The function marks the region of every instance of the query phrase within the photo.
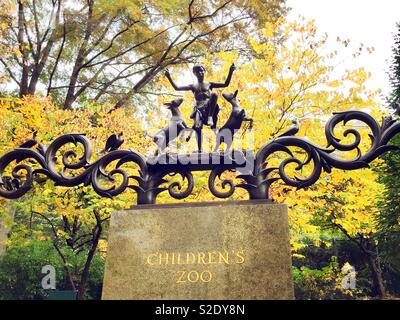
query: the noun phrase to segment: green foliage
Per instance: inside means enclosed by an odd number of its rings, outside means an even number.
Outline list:
[[[13,244],[0,259],[0,300],[27,300],[47,297],[47,292],[41,288],[41,281],[44,276],[41,272],[42,268],[47,265],[53,265],[56,271],[56,290],[69,290],[66,279],[63,264],[60,258],[54,248],[51,241],[36,240],[32,240],[27,243],[22,241],[13,241]],[[86,295],[86,299],[100,299],[101,293],[104,264],[104,260],[100,255],[96,255],[92,264]],[[64,253],[68,258],[70,268],[75,276],[79,275],[85,261],[85,254],[76,255],[71,252],[67,248],[63,248]]]
[[[392,107],[396,107],[400,102],[400,22],[397,25],[397,34],[395,35],[393,48],[392,49],[392,64],[390,68],[390,72],[389,76],[392,89],[392,93],[389,99]]]
[[[343,276],[341,269],[335,257],[332,257],[331,262],[326,266],[320,269],[312,269],[304,266],[299,268],[295,267],[292,268],[295,290],[295,298],[301,300],[311,300],[350,299],[355,299],[360,292],[359,290],[352,291],[343,289],[341,283]]]
[[[382,166],[376,168],[380,175],[380,182],[385,185],[384,193],[380,202],[380,206],[381,210],[377,218],[378,224],[378,236],[381,253],[386,268],[397,274],[397,278],[400,279],[400,253],[399,249],[400,245],[400,200],[399,196],[400,184],[400,154],[397,150],[381,156],[384,161]],[[390,80],[392,88],[392,92],[389,98],[390,106],[395,109],[399,115],[400,101],[400,23],[396,26],[398,30],[392,52],[393,52],[392,64],[390,70]],[[391,141],[393,145],[400,146],[400,137],[397,137]]]
[[[383,157],[384,163],[381,167],[377,168],[380,174],[380,182],[385,185],[384,193],[380,203],[381,211],[377,217],[378,225],[378,237],[380,241],[381,253],[383,256],[385,262],[390,264],[392,268],[398,272],[400,277],[400,253],[398,249],[400,246],[400,200],[399,196],[400,184],[400,178],[399,174],[400,170],[400,152],[390,152]],[[393,144],[400,146],[400,137],[393,140]]]

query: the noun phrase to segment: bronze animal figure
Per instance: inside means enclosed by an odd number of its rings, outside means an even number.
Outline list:
[[[123,133],[122,132],[118,134],[119,135],[113,134],[107,139],[106,144],[104,150],[104,152],[109,152],[113,151],[118,150],[121,145],[122,145],[124,141],[122,138]]]
[[[226,151],[229,150],[233,141],[234,134],[241,128],[243,122],[246,121],[250,122],[249,128],[252,128],[253,124],[253,118],[246,116],[246,111],[239,106],[239,102],[237,98],[238,90],[236,90],[234,94],[228,94],[224,93],[223,96],[232,106],[232,110],[230,115],[228,119],[224,125],[220,128],[217,134],[216,140],[216,144],[213,152],[216,152],[219,148],[223,141],[226,145]]]
[[[158,148],[155,155],[158,155],[168,146],[170,142],[176,139],[184,129],[188,129],[188,127],[183,119],[182,115],[179,108],[183,101],[184,100],[180,98],[164,104],[169,109],[171,113],[171,117],[169,125],[166,126],[160,130],[153,136],[147,134],[156,144]]]
[[[190,91],[193,93],[195,100],[195,105],[191,117],[194,121],[192,129],[187,141],[191,138],[193,132],[195,132],[198,146],[198,152],[202,152],[202,129],[204,125],[209,126],[212,130],[216,130],[220,108],[218,104],[218,97],[217,93],[211,91],[214,89],[228,87],[231,81],[233,73],[236,68],[234,64],[232,64],[225,82],[209,82],[205,81],[205,68],[200,65],[195,65],[193,68],[193,72],[198,82],[189,85],[181,86],[176,85],[171,76],[168,70],[165,71],[165,75],[175,90],[180,91]]]

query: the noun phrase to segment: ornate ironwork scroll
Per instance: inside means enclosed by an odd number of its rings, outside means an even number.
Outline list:
[[[210,171],[208,187],[211,193],[218,198],[227,198],[233,195],[237,187],[247,191],[250,199],[268,199],[271,184],[279,180],[292,187],[303,188],[313,185],[320,177],[323,171],[330,173],[332,169],[353,170],[368,167],[371,162],[385,152],[399,148],[388,144],[400,130],[400,123],[389,117],[384,118],[381,125],[369,114],[359,111],[348,111],[335,114],[326,124],[325,133],[328,144],[327,148],[321,147],[303,138],[292,136],[281,136],[267,143],[255,154],[250,151],[234,151],[227,153],[194,153],[186,155],[164,154],[148,158],[134,151],[126,150],[112,150],[91,164],[92,148],[90,141],[82,134],[67,134],[56,139],[45,149],[41,144],[38,149],[28,148],[18,148],[0,157],[0,196],[10,199],[15,199],[21,197],[33,188],[35,182],[40,183],[48,179],[53,181],[59,186],[71,187],[81,185],[92,186],[95,192],[103,197],[115,197],[130,188],[137,193],[137,204],[153,204],[161,192],[167,191],[172,198],[183,199],[189,196],[194,188],[193,171]],[[369,149],[363,154],[361,150],[362,141],[360,132],[353,128],[343,131],[343,137],[352,136],[352,143],[344,144],[335,134],[335,128],[341,121],[345,124],[352,120],[358,120],[369,128],[371,141]],[[312,166],[305,178],[289,174],[287,169],[291,165],[296,165],[295,171],[301,171],[307,166]],[[269,159],[278,153],[285,154],[286,158],[279,157],[280,161],[278,166],[271,166]],[[237,180],[242,181],[235,184],[233,179],[228,178],[222,179],[222,174],[235,171]],[[351,160],[339,156],[355,150],[358,154]],[[134,165],[136,174],[132,174],[123,165]],[[169,179],[177,174],[181,177],[182,183]],[[221,180],[222,191],[217,188],[217,179]],[[57,156],[63,148],[61,164]],[[72,143],[75,150],[68,148]],[[291,148],[302,151],[293,152]],[[301,159],[300,154],[306,159]]]

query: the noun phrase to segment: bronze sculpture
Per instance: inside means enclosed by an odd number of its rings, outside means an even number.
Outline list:
[[[305,188],[311,186],[320,178],[323,171],[330,173],[333,168],[344,170],[353,170],[368,167],[369,163],[385,152],[399,150],[400,148],[390,144],[392,138],[400,133],[400,122],[386,116],[380,125],[371,115],[361,111],[352,110],[334,114],[325,126],[325,135],[328,143],[327,147],[321,147],[304,138],[295,136],[299,130],[299,121],[293,121],[294,126],[272,140],[266,143],[256,152],[252,150],[234,150],[228,153],[195,153],[187,155],[167,153],[163,156],[159,156],[146,158],[141,154],[132,150],[119,150],[122,143],[122,134],[110,137],[106,147],[105,154],[91,163],[92,144],[84,134],[73,133],[60,136],[48,146],[41,144],[35,149],[37,143],[35,138],[0,157],[0,197],[17,200],[33,188],[35,182],[40,184],[49,179],[55,182],[57,186],[72,187],[80,185],[92,186],[95,192],[103,197],[115,197],[130,188],[137,193],[137,204],[153,204],[160,193],[166,191],[175,199],[184,199],[192,193],[195,185],[192,171],[209,171],[208,188],[215,197],[226,198],[232,196],[237,188],[246,190],[250,199],[269,199],[269,189],[274,182],[281,180],[287,185],[298,188]],[[210,91],[214,88],[223,88],[229,85],[236,66],[232,65],[225,83],[204,83],[204,68],[199,66],[193,68],[199,83],[192,85],[179,87],[174,84],[167,70],[166,75],[176,90],[188,90],[193,91],[196,101],[192,115],[194,121],[193,128],[198,136],[198,147],[201,152],[201,130],[204,124],[216,130],[219,110],[216,94]],[[170,125],[160,130],[155,141],[161,151],[182,132],[188,129],[179,110],[182,98],[166,103],[172,114]],[[247,117],[244,110],[240,108],[236,93],[222,95],[232,106],[232,111],[228,120],[217,134],[217,151],[223,131],[230,132],[230,140],[244,121],[250,121],[250,127],[254,119]],[[335,128],[341,121],[345,125],[352,120],[364,123],[370,130],[371,143],[369,149],[363,154],[360,149],[362,136],[354,127],[344,131],[343,136],[351,134],[355,139],[347,144],[335,135]],[[301,177],[288,172],[288,166],[294,164],[299,172],[307,165],[313,165],[312,172]],[[341,156],[336,151],[346,152],[356,150],[359,154],[351,160]],[[278,166],[272,166],[268,159],[278,152],[282,158]],[[57,156],[63,148],[73,144],[84,154],[80,157],[74,149],[64,150],[61,157]],[[180,182],[167,179],[178,174],[186,181],[185,187]],[[135,164],[137,168],[135,174],[122,167],[126,164]],[[224,172],[236,173],[234,178],[221,178]],[[217,178],[221,183],[222,191],[217,188]],[[292,148],[301,149],[300,153],[293,152]],[[74,171],[71,175],[64,173]]]
[[[123,134],[122,132],[118,134],[113,134],[107,139],[105,147],[103,151],[104,153],[112,151],[119,149],[119,148],[124,142],[123,137],[122,139]]]
[[[164,103],[164,105],[169,109],[171,113],[171,117],[169,125],[164,127],[160,130],[153,136],[146,134],[152,139],[155,144],[156,142],[157,148],[156,155],[158,155],[168,146],[170,142],[176,139],[184,130],[188,128],[185,122],[179,109],[180,105],[182,104],[183,100],[181,97],[180,99],[176,99],[170,102]]]
[[[216,144],[214,148],[214,152],[218,150],[222,141],[226,144],[226,151],[228,151],[233,141],[234,134],[240,129],[243,122],[245,121],[250,122],[249,130],[253,125],[253,118],[247,116],[245,110],[239,106],[239,102],[237,98],[238,90],[236,90],[234,94],[223,94],[223,96],[232,106],[232,110],[230,115],[228,119],[224,125],[219,129],[216,139]]]
[[[368,167],[368,164],[385,152],[400,149],[390,144],[391,139],[400,133],[400,122],[387,117],[381,125],[370,115],[360,111],[352,110],[335,114],[326,124],[325,131],[328,147],[323,148],[305,139],[291,135],[278,137],[266,143],[254,154],[245,151],[235,150],[230,154],[195,154],[188,158],[181,155],[168,154],[159,161],[152,161],[141,154],[131,150],[113,150],[91,163],[92,146],[89,140],[82,134],[68,134],[58,137],[47,147],[44,155],[32,148],[18,148],[0,156],[0,196],[10,199],[16,199],[21,197],[34,187],[34,182],[40,183],[48,179],[55,181],[58,186],[73,187],[82,184],[91,185],[96,193],[104,197],[114,197],[129,189],[136,191],[138,204],[153,204],[161,192],[166,191],[175,199],[183,199],[189,196],[194,188],[193,171],[210,171],[208,186],[212,194],[219,198],[229,198],[237,188],[246,189],[250,199],[268,199],[270,186],[280,178],[286,185],[298,188],[306,188],[316,183],[323,171],[330,173],[332,169],[353,170]],[[371,145],[365,153],[361,153],[359,147],[362,141],[361,135],[356,129],[348,129],[345,134],[353,133],[355,140],[347,144],[335,136],[335,127],[341,122],[347,123],[353,120],[362,121],[371,131]],[[305,165],[312,164],[312,172],[301,178],[286,171],[289,164],[297,164],[296,170],[300,173]],[[72,144],[83,147],[83,156],[78,157],[74,150],[68,149],[61,158],[56,155],[61,148]],[[287,155],[278,166],[271,166],[268,160],[272,155],[279,152]],[[358,156],[352,160],[336,155],[335,151],[348,152],[352,150],[359,150]],[[121,167],[127,163],[137,165],[139,169],[136,175],[132,175]],[[228,171],[235,171],[240,182],[236,183],[231,179],[223,179],[221,175]],[[177,174],[181,175],[182,179],[188,181],[185,189],[180,182],[166,180],[166,178]],[[306,159],[291,151],[291,147],[300,148],[307,155]],[[21,164],[15,163],[16,158],[35,161],[34,167],[29,162]],[[216,182],[218,178],[222,179],[222,191],[216,189]],[[64,175],[66,169],[77,171],[75,175]],[[113,183],[111,187],[103,185],[104,178]],[[115,180],[115,175],[119,175],[123,179]],[[200,157],[205,161],[200,163],[196,160]]]
[[[192,91],[196,100],[191,117],[194,121],[193,130],[195,131],[197,139],[198,151],[202,152],[202,138],[201,131],[204,125],[208,125],[211,129],[215,129],[218,121],[218,114],[220,110],[217,102],[218,98],[217,94],[211,91],[215,88],[223,88],[228,87],[231,81],[234,70],[236,65],[232,64],[225,82],[224,83],[210,82],[204,82],[205,68],[200,65],[195,65],[193,68],[193,72],[197,79],[197,83],[191,84],[192,85],[180,86],[176,85],[171,76],[168,70],[164,71],[166,76],[173,88],[177,91]],[[186,139],[189,140],[190,136]]]

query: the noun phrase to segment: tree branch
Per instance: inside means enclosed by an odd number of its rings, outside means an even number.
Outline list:
[[[188,24],[190,24],[196,21],[197,20],[212,18],[213,17],[220,11],[233,1],[234,0],[230,0],[226,2],[216,9],[211,13],[206,15],[198,16],[197,17],[192,15],[191,8],[194,2],[194,0],[192,0],[189,5],[189,19]]]
[[[0,59],[0,62],[3,64],[11,79],[14,81],[20,86],[21,84],[14,75],[13,73],[7,64],[3,59]]]
[[[75,284],[74,284],[73,280],[72,275],[69,269],[67,260],[61,250],[57,244],[57,243],[59,239],[56,228],[50,219],[44,215],[38,212],[34,211],[31,212],[34,213],[38,215],[47,221],[48,224],[50,225],[54,235],[53,245],[58,253],[63,262],[64,269],[67,274],[67,277],[72,290],[76,290]]]
[[[81,66],[81,69],[84,68],[88,67],[96,58],[110,50],[113,46],[114,41],[120,36],[124,34],[125,32],[129,31],[132,26],[139,21],[136,21],[134,22],[124,29],[115,34],[112,39],[111,39],[109,44],[107,47],[96,54],[94,56]],[[88,54],[88,53],[89,52],[85,53]]]
[[[150,38],[148,38],[143,41],[128,48],[113,56],[101,61],[94,63],[90,64],[86,63],[85,64],[82,68],[88,68],[114,60],[119,57],[120,57],[133,50],[155,39],[164,33],[177,26],[175,25],[174,25],[163,30],[158,33]]]
[[[57,69],[59,63],[61,58],[62,52],[63,52],[66,40],[66,32],[67,34],[66,27],[65,19],[64,17],[63,30],[63,36],[61,45],[57,55],[56,60],[55,62],[49,78],[49,80],[47,92],[47,96],[49,96],[51,91],[53,78]]]

